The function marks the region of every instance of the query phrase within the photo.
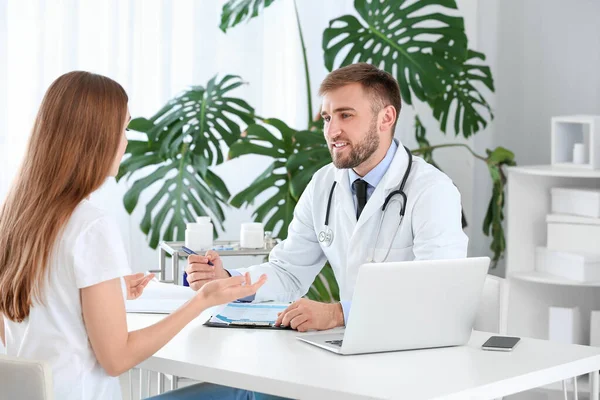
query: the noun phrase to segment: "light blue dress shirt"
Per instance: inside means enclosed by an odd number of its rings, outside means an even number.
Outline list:
[[[392,142],[383,160],[362,178],[351,169],[349,169],[349,183],[353,197],[355,209],[357,206],[357,198],[353,183],[357,179],[362,179],[367,182],[367,202],[376,187],[380,182],[390,166],[398,149],[398,145],[394,139]],[[343,311],[345,324],[346,324],[349,316],[352,301],[340,301]],[[236,269],[226,269],[232,277],[242,275]],[[246,301],[251,301],[256,297],[252,295],[241,300]]]

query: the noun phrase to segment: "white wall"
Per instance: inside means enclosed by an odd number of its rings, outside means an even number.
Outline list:
[[[496,82],[495,111],[496,117],[488,135],[476,136],[476,146],[481,150],[486,147],[504,146],[514,151],[517,163],[521,165],[546,164],[550,162],[550,120],[552,116],[575,114],[600,114],[600,23],[600,2],[593,0],[564,1],[560,0],[495,0],[479,2],[478,21],[478,40],[481,48],[488,56]],[[485,171],[475,170],[474,216],[484,216],[487,199],[491,187]],[[480,236],[472,236],[472,250],[483,255],[490,241]],[[501,275],[505,269],[501,268],[496,272]]]

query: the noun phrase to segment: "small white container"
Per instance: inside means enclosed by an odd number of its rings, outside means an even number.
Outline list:
[[[187,223],[185,235],[185,246],[194,251],[201,250],[207,250],[213,248],[213,226],[210,217],[198,217],[196,223]]]
[[[566,252],[600,254],[600,219],[566,215],[560,214],[551,214],[546,217],[547,223],[547,248],[551,250]]]
[[[600,190],[585,188],[551,188],[552,208],[552,213],[559,213],[583,216],[594,218],[600,218]]]
[[[587,159],[587,150],[584,143],[575,143],[573,147],[573,163],[576,164],[585,164],[588,162]]]
[[[590,254],[562,252],[549,250],[543,246],[536,248],[536,270],[580,282],[595,282],[600,281],[600,254]]]
[[[241,223],[240,238],[240,248],[258,249],[264,247],[264,229],[262,223]]]

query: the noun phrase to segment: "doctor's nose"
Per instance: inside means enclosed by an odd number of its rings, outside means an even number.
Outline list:
[[[336,138],[341,134],[341,130],[337,124],[332,121],[330,121],[325,127],[325,132],[324,132],[327,138],[331,139],[335,139]]]

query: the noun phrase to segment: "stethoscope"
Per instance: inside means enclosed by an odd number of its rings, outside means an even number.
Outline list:
[[[367,262],[375,262],[374,254],[379,238],[385,214],[386,208],[397,194],[401,197],[402,201],[400,209],[400,220],[392,237],[395,237],[406,211],[407,197],[404,188],[407,180],[410,174],[412,163],[412,155],[409,149],[404,146],[404,148],[408,155],[408,165],[405,172],[398,190],[392,191],[386,198],[382,207],[382,212],[372,253]],[[327,247],[331,246],[334,238],[334,234],[332,230],[329,226],[329,220],[330,212],[333,196],[337,182],[334,181],[330,190],[327,206],[324,224],[324,229],[319,232],[318,237],[319,242],[324,246]],[[380,262],[382,262],[386,260],[391,249],[393,238],[384,257]]]

